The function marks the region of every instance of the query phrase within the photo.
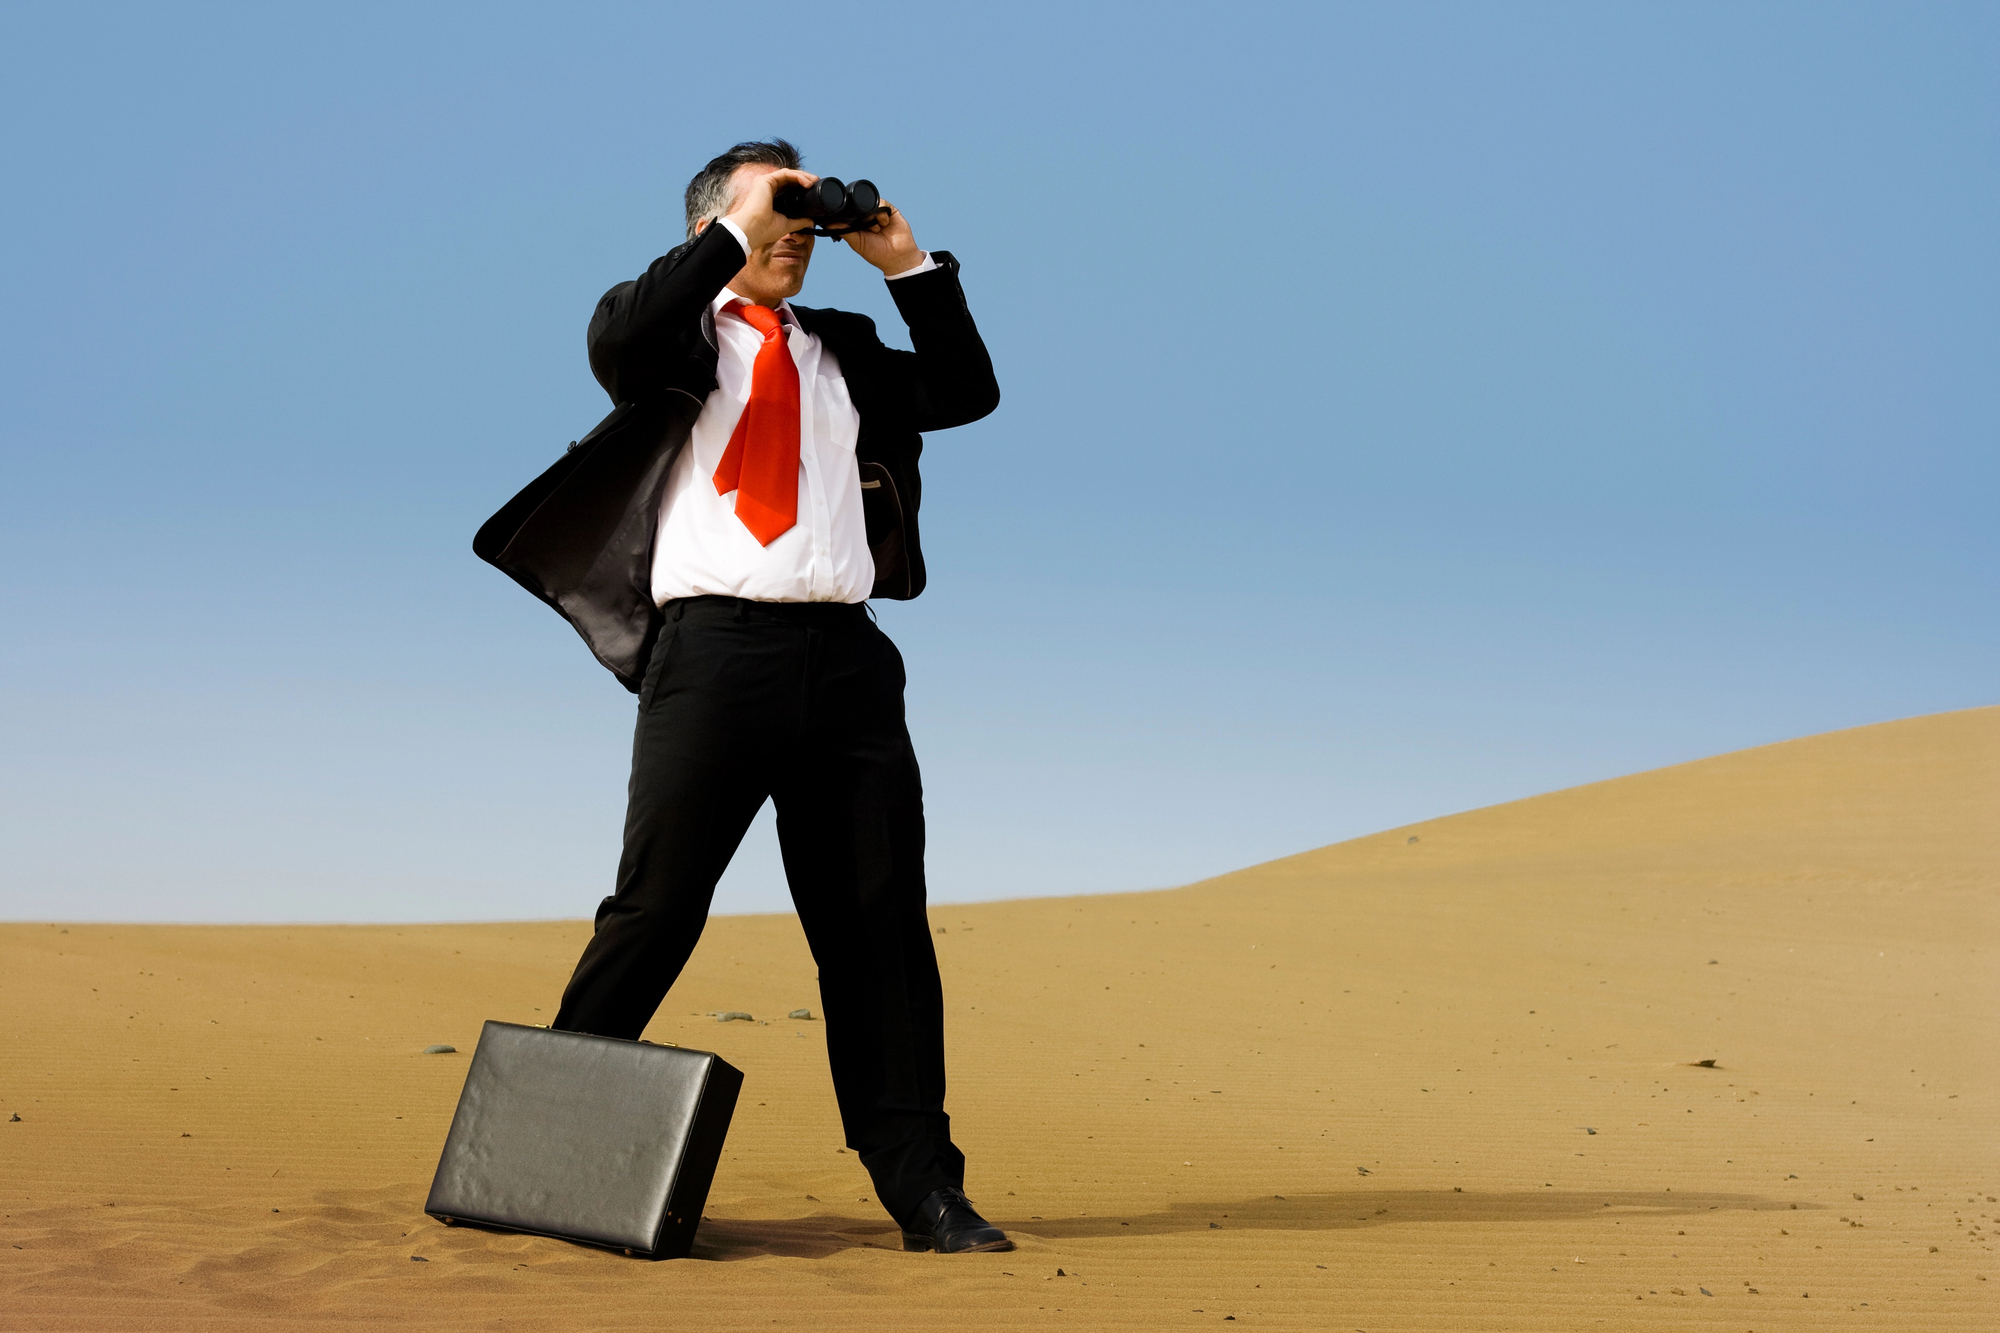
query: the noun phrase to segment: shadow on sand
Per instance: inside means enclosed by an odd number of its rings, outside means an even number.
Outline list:
[[[1544,1189],[1506,1193],[1420,1190],[1274,1195],[1224,1202],[1184,1202],[1144,1214],[1063,1217],[1010,1215],[990,1206],[982,1210],[1018,1240],[1043,1242],[1225,1230],[1328,1232],[1393,1224],[1538,1223],[1588,1218],[1671,1217],[1714,1211],[1789,1210],[1794,1204],[1750,1195],[1667,1191],[1605,1191],[1571,1192]],[[821,1258],[855,1247],[900,1249],[899,1232],[886,1225],[878,1227],[824,1214],[789,1220],[706,1219],[698,1231],[692,1258],[723,1261],[769,1256]],[[1799,1201],[1799,1210],[1816,1210],[1818,1205]]]

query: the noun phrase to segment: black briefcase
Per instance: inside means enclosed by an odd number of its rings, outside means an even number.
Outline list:
[[[684,1257],[691,1247],[742,1083],[742,1073],[714,1054],[669,1046],[487,1021],[473,1057],[424,1212],[448,1224],[463,1222],[599,1245],[653,1258]]]

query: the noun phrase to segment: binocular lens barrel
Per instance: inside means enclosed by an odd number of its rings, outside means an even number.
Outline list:
[[[838,178],[824,177],[810,187],[788,185],[777,191],[774,197],[774,208],[786,217],[818,219],[839,213],[846,204],[848,196],[843,184]]]
[[[877,191],[871,181],[859,180],[846,184],[834,177],[821,177],[812,187],[784,186],[774,194],[773,208],[785,217],[809,219],[817,223],[816,234],[833,235],[870,225],[883,208]]]

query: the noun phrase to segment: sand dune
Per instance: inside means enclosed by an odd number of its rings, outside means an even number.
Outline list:
[[[6,1037],[0,1071],[0,1328],[93,1331],[370,1324],[435,1329],[1200,1327],[1390,1330],[2000,1328],[2000,1125],[1994,1069],[2000,844],[2000,707],[1817,736],[1415,825],[1168,892],[937,908],[932,915],[949,993],[955,1121],[972,1160],[971,1194],[1022,1243],[1012,1255],[902,1255],[853,1156],[841,1152],[819,1025],[775,1017],[818,1000],[798,925],[788,916],[718,919],[650,1035],[719,1051],[748,1074],[694,1260],[652,1264],[544,1240],[438,1227],[419,1212],[466,1059],[418,1053],[433,1042],[471,1049],[483,1018],[544,1022],[588,927],[584,922],[372,928],[1,927]],[[731,1008],[774,1022],[716,1024],[704,1014]]]

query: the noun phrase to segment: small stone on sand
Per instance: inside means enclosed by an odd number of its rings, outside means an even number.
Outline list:
[[[800,1008],[789,1012],[786,1016],[788,1019],[799,1020],[811,1020],[813,1016],[810,1010],[806,1008]]]
[[[445,1054],[456,1053],[455,1046],[444,1044],[437,1044],[425,1047],[422,1053],[427,1054]]]
[[[716,1014],[716,1021],[720,1022],[741,1021],[755,1021],[753,1016],[749,1013],[740,1011],[727,1011]]]

